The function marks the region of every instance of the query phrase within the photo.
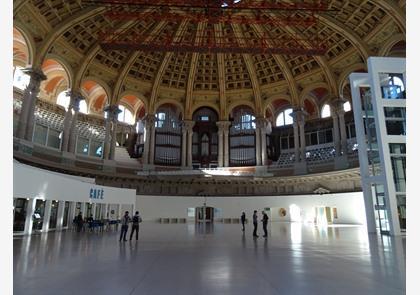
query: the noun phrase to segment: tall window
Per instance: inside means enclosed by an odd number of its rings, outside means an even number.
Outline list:
[[[126,123],[132,125],[135,123],[134,117],[132,113],[132,112],[122,105],[119,105],[118,107],[121,111],[118,115],[118,121]]]
[[[326,118],[331,116],[331,109],[329,105],[327,104],[325,104],[322,109],[321,114],[321,118]]]
[[[30,78],[29,76],[25,74],[22,70],[24,68],[17,66],[16,65],[14,73],[14,77],[13,86],[18,88],[19,89],[24,90],[27,86],[29,84]]]
[[[79,108],[79,112],[86,114],[88,113],[87,108],[87,104],[85,100],[81,100],[83,101],[80,101]]]
[[[58,95],[56,104],[63,106],[67,111],[69,104],[70,100],[70,96],[69,96],[65,93],[68,91],[63,91]]]
[[[292,110],[293,112],[292,107],[281,112],[277,117],[276,122],[276,126],[282,126],[289,125],[293,123],[293,119],[291,116]]]
[[[343,107],[345,112],[351,111],[351,105],[349,101],[348,101],[344,103]]]

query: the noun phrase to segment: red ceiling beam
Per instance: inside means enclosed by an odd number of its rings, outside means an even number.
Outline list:
[[[305,40],[295,38],[247,37],[238,38],[236,37],[224,37],[220,38],[206,35],[194,37],[201,42],[193,42],[190,40],[182,40],[176,41],[170,36],[164,37],[156,35],[156,36],[127,33],[101,33],[99,37],[101,49],[108,50],[133,50],[148,51],[171,52],[187,52],[210,53],[222,53],[275,54],[304,55],[324,55],[327,49],[319,39]],[[311,45],[304,45],[309,43]]]
[[[167,7],[209,9],[238,10],[252,10],[257,9],[280,10],[291,10],[295,11],[300,10],[306,10],[319,12],[322,11],[330,11],[327,0],[314,0],[306,2],[297,2],[297,3],[282,1],[269,1],[265,0],[261,1],[251,1],[245,0],[237,2],[233,0],[156,0],[83,0],[84,3],[96,5],[111,5],[145,7]]]

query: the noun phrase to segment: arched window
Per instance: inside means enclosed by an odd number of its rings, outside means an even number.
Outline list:
[[[134,117],[130,110],[129,110],[125,107],[122,105],[120,105],[118,106],[121,111],[118,115],[118,121],[127,123],[128,124],[133,125],[135,122]]]
[[[27,75],[21,70],[24,68],[17,66],[16,66],[14,71],[14,75],[13,86],[21,90],[24,90],[27,86],[29,83],[30,79],[29,75]]]
[[[85,100],[81,100],[79,106],[79,112],[86,114],[88,113],[87,106],[87,104]]]
[[[344,103],[343,107],[345,112],[351,111],[351,105],[349,101],[348,101]]]
[[[280,113],[277,117],[276,122],[276,126],[283,126],[293,124],[293,118],[291,117],[291,113],[293,112],[292,108],[288,108]]]
[[[325,104],[322,108],[321,114],[321,118],[326,118],[331,116],[331,110],[329,105],[327,104]]]
[[[58,95],[56,103],[62,106],[67,110],[69,105],[70,100],[70,96],[67,95],[67,91],[63,91]]]

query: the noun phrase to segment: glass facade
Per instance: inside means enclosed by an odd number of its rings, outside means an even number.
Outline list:
[[[70,202],[66,201],[64,204],[65,208],[64,206],[63,222],[63,227],[67,227],[68,226],[69,214]]]
[[[60,134],[62,132],[53,129],[49,129],[48,135],[47,146],[58,149],[60,148],[60,141],[61,143]]]
[[[33,230],[41,230],[42,228],[44,215],[45,213],[45,205],[46,201],[44,200],[36,200],[35,209],[33,216]]]
[[[47,136],[47,132],[48,128],[39,124],[35,124],[34,132],[33,137],[33,142],[39,144],[44,145],[46,144]]]
[[[52,201],[51,208],[49,223],[49,229],[53,229],[56,228],[57,222],[57,215],[58,211],[59,203],[58,201]]]

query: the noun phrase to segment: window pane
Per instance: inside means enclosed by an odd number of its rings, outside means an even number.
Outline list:
[[[401,107],[385,107],[384,109],[385,117],[388,118],[406,118],[406,112],[405,108]]]
[[[390,153],[393,154],[406,154],[406,145],[404,144],[396,144],[393,143],[389,144]]]
[[[344,111],[346,112],[351,111],[351,106],[350,101],[349,103],[348,101],[344,103],[343,108],[344,106]]]
[[[89,147],[89,140],[85,138],[81,137],[78,137],[77,140],[77,153],[82,154],[88,155]]]
[[[330,107],[327,103],[326,105],[324,105],[323,109],[322,107],[321,118],[331,117],[329,116],[331,116],[331,112]]]
[[[35,130],[34,135],[33,142],[36,143],[44,145],[46,144],[47,131],[47,127],[37,124],[35,126]]]
[[[56,130],[52,129],[50,129],[48,135],[48,139],[47,146],[54,148],[60,149],[60,132]]]
[[[292,109],[288,109],[283,113],[285,113],[284,117],[285,121],[285,125],[293,124],[293,119],[291,115],[292,113]]]
[[[69,105],[70,99],[69,95],[68,97],[65,90],[58,95],[56,103],[62,106],[67,110]]]
[[[393,172],[393,176],[395,185],[395,188],[397,192],[405,192],[406,190],[406,158],[403,156],[395,157],[397,156],[392,156],[391,159]]]
[[[90,151],[90,156],[102,157],[102,142],[94,140],[91,140]]]
[[[80,101],[79,108],[79,112],[86,114],[88,113],[87,110],[87,105],[85,100],[81,100],[83,101]]]
[[[390,135],[406,135],[406,130],[405,121],[401,121],[387,120],[386,122],[387,134]]]

